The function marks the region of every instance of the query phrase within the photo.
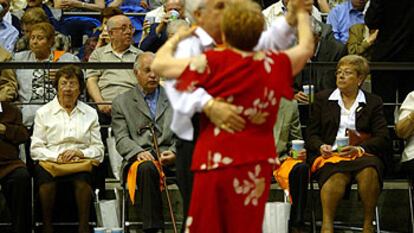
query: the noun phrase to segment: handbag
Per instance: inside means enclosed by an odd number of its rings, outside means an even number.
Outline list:
[[[81,160],[75,162],[69,163],[58,163],[50,161],[40,161],[39,164],[43,168],[54,177],[64,176],[82,172],[92,172],[93,165],[94,166],[98,166],[99,164],[100,163],[96,160],[92,159],[79,159]]]
[[[264,219],[262,227],[263,233],[288,233],[289,228],[288,226],[290,215],[291,204],[288,201],[288,195],[286,191],[284,197],[284,202],[267,202],[265,206],[265,210]]]
[[[362,143],[372,137],[370,133],[360,132],[355,130],[349,129],[346,130],[346,131],[349,138],[349,145],[358,146],[362,144]]]

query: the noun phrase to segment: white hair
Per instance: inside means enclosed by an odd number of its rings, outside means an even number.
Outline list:
[[[186,8],[187,12],[189,12],[193,17],[194,12],[200,9],[204,8],[207,0],[190,0],[186,1]]]
[[[154,57],[155,55],[154,53],[147,51],[142,53],[141,53],[137,55],[134,63],[134,70],[136,71],[140,70],[141,66],[141,64],[142,60],[146,57]]]

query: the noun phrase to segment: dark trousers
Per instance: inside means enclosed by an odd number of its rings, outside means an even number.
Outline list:
[[[145,162],[139,165],[137,173],[137,179],[138,193],[136,193],[136,199],[142,206],[142,214],[143,228],[144,232],[155,232],[155,230],[164,228],[163,206],[162,199],[162,194],[160,190],[160,179],[158,171],[154,164],[151,162]],[[164,167],[164,172],[166,176],[170,176],[174,174],[170,169]]]
[[[9,209],[11,214],[11,218],[13,226],[13,232],[18,233],[27,233],[31,232],[31,192],[30,177],[28,172],[26,168],[18,168],[0,180],[0,183],[2,187],[2,192],[4,195]]]
[[[309,170],[308,166],[304,163],[300,163],[295,165],[289,175],[289,182],[290,192],[292,199],[291,211],[290,216],[290,226],[295,227],[299,227],[304,226],[304,215],[306,207],[307,195],[308,186],[309,180]]]
[[[105,196],[105,179],[106,177],[110,177],[109,166],[109,160],[108,156],[104,156],[104,160],[102,162],[98,167],[96,171],[96,176],[94,181],[94,185],[100,190],[104,190],[100,192],[99,193],[99,198],[104,200]],[[100,129],[101,137],[103,143],[105,147],[105,155],[107,155],[107,147],[106,140],[108,137],[108,128],[109,126],[110,128],[112,119],[111,116],[106,114],[102,113],[96,107],[96,109],[98,113],[98,117],[99,123],[101,127]]]
[[[177,181],[183,200],[183,216],[185,221],[188,213],[191,197],[192,188],[193,184],[193,175],[194,175],[191,171],[192,156],[195,144],[193,141],[179,140],[176,147],[177,152],[176,161]]]

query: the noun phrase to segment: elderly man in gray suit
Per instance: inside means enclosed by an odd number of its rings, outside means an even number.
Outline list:
[[[151,130],[148,128],[153,127],[158,140],[158,145],[160,152],[160,162],[163,167],[165,173],[172,172],[169,169],[175,160],[175,137],[170,128],[172,113],[171,107],[164,90],[159,84],[159,77],[152,72],[150,67],[153,60],[154,54],[149,52],[145,52],[137,57],[134,67],[134,73],[138,81],[138,85],[134,88],[118,96],[113,100],[112,107],[112,126],[116,141],[116,146],[118,151],[124,158],[124,171],[129,171],[130,165],[136,161],[140,162],[136,174],[136,184],[138,187],[137,199],[139,199],[138,203],[142,203],[143,215],[143,229],[145,233],[159,232],[164,227],[160,186],[160,174],[154,162],[156,157]]]

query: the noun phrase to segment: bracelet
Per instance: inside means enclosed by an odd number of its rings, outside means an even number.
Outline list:
[[[207,103],[203,109],[203,110],[207,116],[209,116],[211,111],[211,109],[215,102],[215,101],[214,97],[213,99],[210,99]]]
[[[414,121],[414,120],[411,115],[411,114],[411,113],[407,115],[409,116],[407,116],[410,121]]]

